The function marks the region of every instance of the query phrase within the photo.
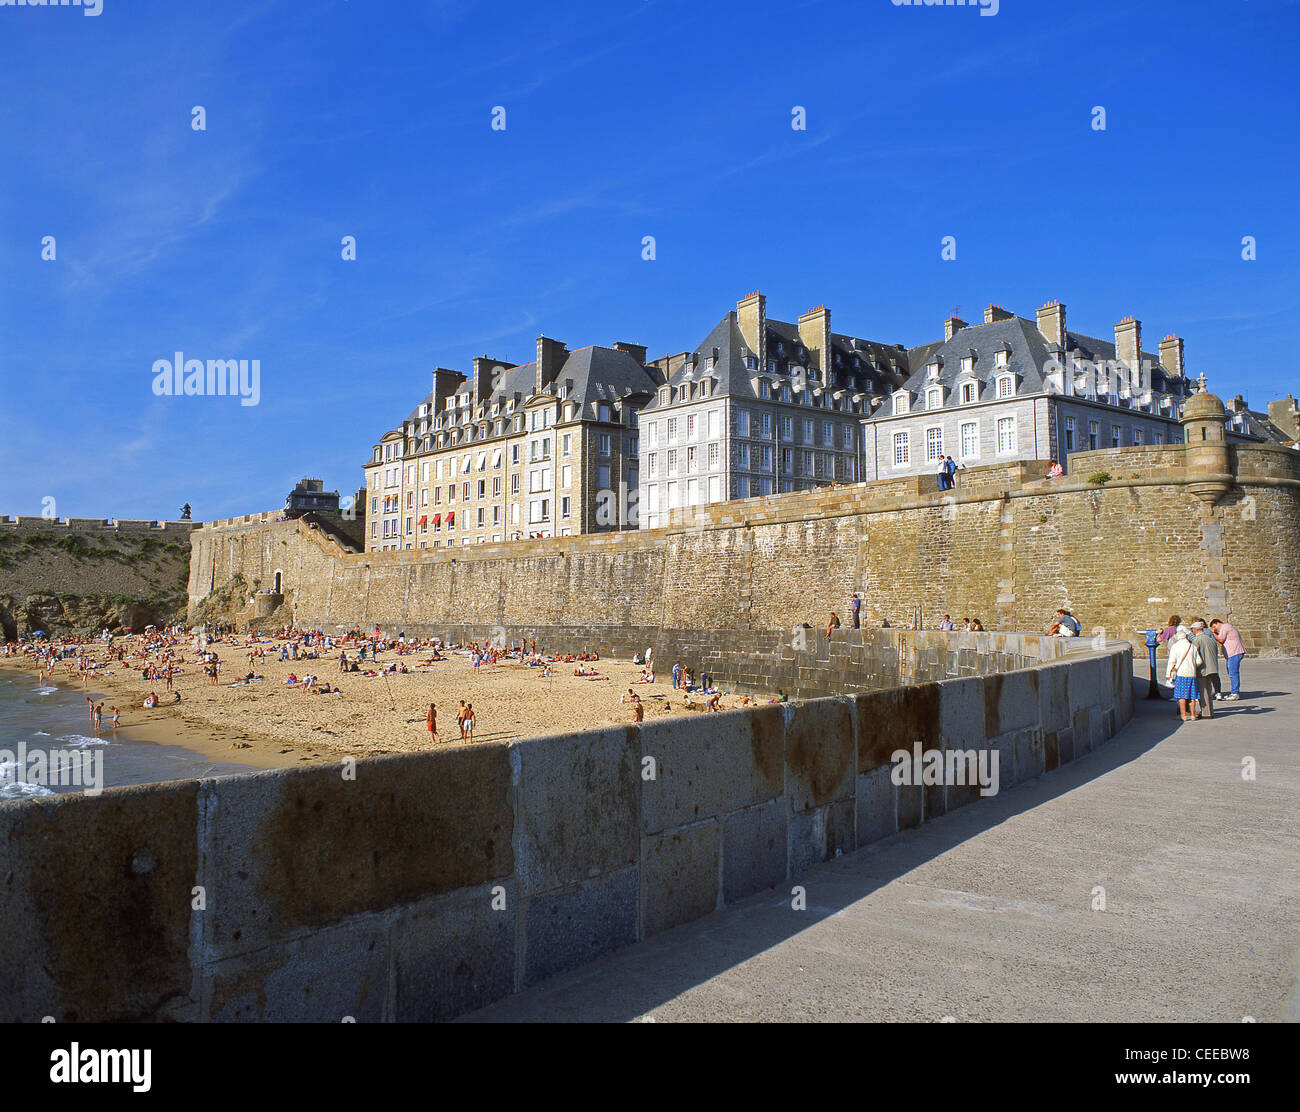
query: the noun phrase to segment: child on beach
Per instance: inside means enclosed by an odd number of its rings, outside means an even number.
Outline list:
[[[466,716],[464,720],[464,729],[465,739],[468,743],[473,741],[473,733],[475,725],[475,717],[472,704],[466,705]]]
[[[437,739],[436,708],[436,703],[430,703],[427,715],[426,725],[432,741]]]
[[[457,712],[457,721],[462,742],[466,740],[466,726],[467,708],[464,700],[460,700]]]

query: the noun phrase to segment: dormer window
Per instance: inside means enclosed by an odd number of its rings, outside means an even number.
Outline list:
[[[746,368],[749,370],[756,370],[758,367],[758,361],[755,355],[750,354],[746,356]]]
[[[1008,366],[1009,354],[1004,348],[997,351],[995,365],[1000,368]]]
[[[932,380],[936,380],[939,375],[940,368],[939,363],[935,362],[928,365],[928,377]]]
[[[961,363],[961,369],[963,374],[973,374],[975,360],[973,356],[967,356],[962,358]]]
[[[927,390],[926,395],[926,409],[938,409],[942,407],[943,401],[943,390],[939,387],[934,387]]]
[[[668,405],[670,401],[670,391],[667,387],[660,390],[660,396],[659,400],[661,405]]]
[[[1003,375],[998,378],[997,383],[997,398],[1007,398],[1015,395],[1015,385],[1014,376],[1010,375]]]
[[[907,414],[910,410],[908,391],[899,391],[894,394],[894,412],[896,415]]]
[[[975,382],[966,382],[961,385],[961,404],[969,404],[977,401],[977,387]]]

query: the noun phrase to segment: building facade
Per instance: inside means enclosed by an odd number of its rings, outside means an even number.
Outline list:
[[[907,377],[906,349],[831,332],[830,309],[819,305],[792,324],[767,318],[765,296],[756,292],[746,297],[716,325],[695,350],[665,357],[654,364],[664,377],[641,416],[643,436],[638,513],[640,527],[654,528],[666,523],[672,510],[742,498],[861,480],[862,420],[870,412],[872,400],[900,386]]]
[[[884,400],[864,423],[866,479],[935,472],[945,455],[963,467],[1026,459],[1058,461],[1068,471],[1071,454],[1098,449],[1182,442],[1179,418],[1184,400],[1194,391],[1183,366],[1183,340],[1171,335],[1160,342],[1158,355],[1142,351],[1141,322],[1129,316],[1115,326],[1113,342],[1067,331],[1064,304],[1048,302],[1031,322],[992,305],[985,311],[983,325],[970,325],[954,317],[945,322],[945,339],[909,350],[910,378]]]
[[[535,361],[521,366],[481,357],[475,360],[473,377],[442,368],[435,371],[432,391],[398,427],[385,434],[364,466],[369,512],[367,549],[446,548],[532,537],[563,536],[627,528],[638,480],[639,410],[649,402],[660,380],[656,370],[645,365],[645,348],[620,342],[611,348],[591,346],[570,352],[561,341],[540,337]]]

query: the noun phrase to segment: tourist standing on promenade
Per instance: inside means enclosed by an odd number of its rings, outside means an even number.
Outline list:
[[[1191,625],[1193,643],[1201,656],[1202,666],[1198,678],[1201,712],[1207,717],[1213,717],[1213,702],[1220,690],[1219,663],[1219,646],[1217,640],[1208,630],[1204,620],[1198,617]]]
[[[1157,636],[1157,644],[1163,644],[1171,640],[1177,632],[1177,628],[1181,625],[1181,618],[1176,614],[1171,616],[1167,625]]]
[[[1245,653],[1244,644],[1237,630],[1229,623],[1217,617],[1210,622],[1210,627],[1216,639],[1223,648],[1226,660],[1231,689],[1229,694],[1221,696],[1223,701],[1237,701],[1240,697],[1240,665]]]
[[[954,631],[954,624],[948,614],[944,614],[943,618],[939,624],[939,631]]]
[[[856,629],[860,629],[860,611],[861,601],[859,596],[856,592],[852,595],[851,604],[852,628]]]
[[[1180,716],[1183,721],[1193,721],[1197,718],[1200,698],[1198,675],[1202,662],[1199,653],[1191,639],[1189,629],[1179,625],[1171,642],[1166,670],[1166,680],[1173,683],[1173,697],[1179,702]]]

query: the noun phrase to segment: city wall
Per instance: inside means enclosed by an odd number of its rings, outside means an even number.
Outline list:
[[[33,516],[0,516],[0,530],[9,535],[21,535],[28,533],[52,534],[58,536],[75,534],[96,535],[129,533],[134,534],[165,535],[168,540],[181,539],[199,527],[201,523],[190,521],[160,521],[124,519],[68,518],[64,519]]]
[[[278,569],[296,622],[332,631],[357,625],[396,634],[500,631],[554,647],[655,646],[661,662],[677,651],[673,639],[704,644],[722,630],[737,649],[760,651],[776,667],[775,646],[793,643],[803,625],[814,642],[834,609],[847,626],[851,594],[863,597],[863,625],[936,626],[942,615],[979,618],[988,630],[1045,630],[1059,605],[1071,606],[1088,636],[1142,643],[1139,630],[1163,625],[1169,614],[1223,616],[1238,626],[1250,653],[1300,653],[1300,452],[1274,447],[1229,446],[1221,493],[1212,504],[1196,493],[1206,476],[1185,467],[1184,444],[1076,453],[1068,480],[1040,480],[1041,465],[1020,463],[961,471],[957,489],[943,494],[931,475],[723,503],[680,515],[668,528],[432,550],[349,553],[307,524],[267,521],[268,514],[208,524],[191,535],[190,605],[239,574],[247,585],[268,585]]]
[[[1000,792],[1080,758],[1108,740],[1132,715],[1132,656],[1127,644],[1081,651],[1033,668],[962,676],[875,692],[488,745],[203,780],[41,798],[0,805],[0,936],[0,1021],[212,1020],[446,1020],[766,889],[797,902],[796,878],[811,866],[981,800],[973,783],[895,783],[893,752],[914,747],[996,753]],[[943,638],[936,660],[962,667],[958,635],[898,633],[904,655],[922,662]]]

